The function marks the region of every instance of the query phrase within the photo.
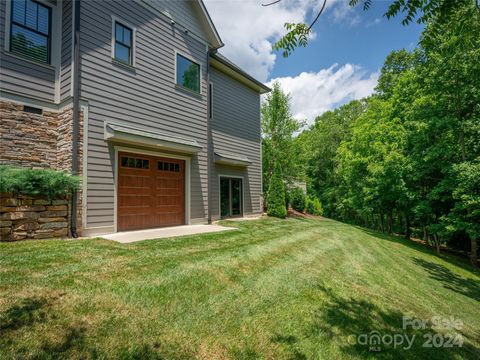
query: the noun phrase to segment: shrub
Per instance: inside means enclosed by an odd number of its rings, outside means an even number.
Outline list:
[[[70,194],[78,188],[80,181],[79,177],[69,175],[63,172],[46,169],[39,169],[19,168],[8,166],[0,166],[0,193],[10,193],[34,196],[43,196],[51,199],[64,197]]]
[[[314,197],[308,197],[306,203],[306,209],[307,213],[314,215],[322,215],[323,213],[323,209],[321,204],[318,198]]]
[[[285,206],[288,211],[288,209],[291,203],[291,193],[287,186],[285,186]]]
[[[301,188],[296,187],[291,190],[290,195],[291,198],[290,203],[293,209],[297,211],[302,212],[305,210],[306,204],[306,196],[304,192]]]
[[[287,214],[287,210],[285,204],[285,188],[284,183],[280,175],[280,172],[278,168],[276,168],[272,177],[271,178],[267,196],[267,214],[274,217],[285,218]]]

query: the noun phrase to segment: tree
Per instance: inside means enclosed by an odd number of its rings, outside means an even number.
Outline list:
[[[285,187],[281,172],[280,165],[279,167],[278,162],[275,167],[271,178],[267,195],[267,215],[280,218],[285,218],[287,214],[286,204],[285,199]]]
[[[302,212],[305,210],[306,204],[306,195],[304,192],[304,190],[298,187],[296,187],[291,190],[290,195],[291,198],[290,201],[292,208],[297,211]]]
[[[308,129],[300,134],[297,139],[298,146],[302,148],[302,154],[300,157],[300,162],[305,165],[305,169],[308,181],[309,191],[320,198],[325,208],[325,215],[335,217],[336,204],[339,198],[340,184],[335,172],[336,166],[335,158],[337,150],[341,142],[350,139],[352,123],[365,111],[366,107],[367,101],[363,100],[355,100],[334,110],[326,112],[316,118],[314,124]]]
[[[384,98],[390,98],[393,94],[396,86],[399,80],[405,72],[414,68],[415,62],[415,54],[407,51],[404,49],[397,51],[392,51],[387,57],[381,70],[377,85],[375,89],[378,95]]]
[[[268,192],[268,185],[273,174],[276,164],[281,170],[285,181],[296,177],[301,173],[301,168],[296,158],[297,149],[293,146],[294,142],[294,134],[299,131],[303,123],[294,119],[290,111],[289,103],[290,99],[288,95],[283,92],[278,81],[273,86],[272,92],[267,95],[265,100],[261,107],[263,144],[262,149],[263,171],[263,176],[264,192]]]

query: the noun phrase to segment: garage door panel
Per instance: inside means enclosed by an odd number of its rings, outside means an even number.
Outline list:
[[[145,208],[149,209],[152,205],[152,200],[151,196],[128,194],[126,195],[124,194],[118,198],[118,208],[123,210],[123,209],[127,210],[129,208]]]
[[[128,230],[166,226],[180,225],[185,223],[185,162],[182,160],[132,154],[128,153],[119,153],[117,210],[118,216],[118,230]]]

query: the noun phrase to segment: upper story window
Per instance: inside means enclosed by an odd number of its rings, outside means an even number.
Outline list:
[[[133,65],[133,30],[127,27],[116,21],[115,22],[115,32],[114,55],[115,59],[130,65]]]
[[[10,38],[10,51],[28,58],[48,64],[50,63],[51,33],[51,8],[31,0],[14,0],[12,3]]]
[[[194,62],[179,54],[176,54],[176,83],[181,86],[198,93],[200,93],[200,65]]]

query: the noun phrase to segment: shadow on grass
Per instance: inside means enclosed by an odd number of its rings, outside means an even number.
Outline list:
[[[31,326],[37,323],[44,323],[47,319],[48,310],[51,305],[47,299],[41,298],[28,298],[23,300],[19,303],[12,306],[4,312],[0,314],[0,329],[3,334],[20,329],[27,326]]]
[[[470,264],[467,258],[464,258],[457,255],[443,253],[439,254],[432,248],[424,244],[410,240],[404,238],[399,236],[389,235],[378,232],[364,228],[356,226],[356,228],[365,233],[376,238],[399,244],[401,244],[426,254],[432,255],[470,272],[478,274],[478,271],[474,270]]]
[[[366,300],[340,297],[328,289],[322,287],[321,290],[327,295],[328,304],[320,309],[314,314],[313,323],[306,336],[310,337],[315,336],[323,337],[338,344],[342,352],[349,356],[363,358],[396,359],[439,359],[480,358],[480,349],[474,347],[465,341],[459,347],[456,342],[452,348],[444,346],[457,336],[457,339],[466,340],[461,334],[453,330],[448,333],[439,333],[428,325],[423,329],[413,329],[411,325],[403,329],[403,319],[405,315],[401,312],[380,307]],[[435,337],[437,341],[433,346],[427,340]]]
[[[444,266],[418,258],[413,258],[414,263],[424,268],[429,273],[429,277],[442,283],[443,287],[469,297],[480,302],[480,282],[470,279],[466,279],[454,273]]]

